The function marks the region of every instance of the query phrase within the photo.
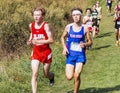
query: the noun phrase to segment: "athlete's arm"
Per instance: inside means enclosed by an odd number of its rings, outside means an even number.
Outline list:
[[[30,33],[29,40],[28,38],[27,45],[28,45],[32,44],[31,40],[32,42],[32,33]],[[31,24],[29,24],[29,28],[31,32]]]
[[[45,24],[45,30],[47,34],[48,38],[47,41],[46,39],[44,43],[47,44],[53,43],[54,41],[52,31],[51,33],[52,30],[49,24]]]
[[[99,16],[101,20],[102,16],[102,7],[101,7]]]
[[[87,46],[93,45],[92,44],[92,40],[87,26],[84,26],[84,28],[86,39],[87,42],[83,43],[80,43],[80,46],[83,48]]]
[[[69,26],[67,25],[65,28],[65,29],[61,37],[61,41],[63,49],[63,50],[62,54],[65,55],[67,55],[69,53],[67,48],[66,45],[65,41],[67,37],[68,33]]]
[[[113,21],[115,22],[118,18],[116,13],[115,13]]]
[[[83,24],[86,24],[87,21],[85,16],[83,19]]]
[[[48,39],[47,40],[43,39],[35,40],[32,41],[34,45],[35,44],[50,44],[54,42],[53,36],[51,30],[50,26],[48,25],[50,24],[45,24],[44,28],[48,37]]]
[[[114,11],[116,14],[117,10],[117,4],[114,8]]]
[[[88,31],[88,27],[85,27],[85,32],[87,43],[86,41],[85,46],[89,46],[92,45],[92,41],[89,30]]]

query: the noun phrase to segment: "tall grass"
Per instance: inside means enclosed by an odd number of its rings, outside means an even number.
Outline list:
[[[1,20],[0,23],[1,27],[0,28],[0,44],[1,50],[0,52],[4,55],[11,56],[18,55],[16,56],[21,56],[26,48],[27,50],[26,42],[29,36],[30,31],[29,30],[28,25],[33,21],[32,12],[33,8],[36,6],[41,6],[45,8],[47,12],[45,20],[51,23],[53,30],[55,40],[58,41],[65,26],[68,23],[70,10],[74,7],[83,7],[84,10],[85,5],[86,7],[89,1],[85,0],[84,1],[82,0],[77,1],[77,0],[74,1],[70,0],[71,1],[65,0],[66,1],[62,0],[58,1],[58,0],[39,0],[33,0],[35,1],[29,0],[3,0],[1,1],[0,2],[0,8],[1,12],[0,19]]]
[[[93,42],[93,46],[91,50],[87,50],[87,62],[85,66],[84,67],[82,75],[82,82],[80,92],[83,93],[119,93],[120,91],[120,75],[119,73],[120,69],[120,65],[119,61],[120,59],[119,55],[120,47],[115,47],[115,42],[114,23],[111,21],[113,20],[113,16],[109,16],[109,18],[106,14],[106,10],[105,1],[101,0],[103,11],[103,17],[101,21],[100,30],[100,32],[97,38],[95,38]],[[16,4],[20,6],[14,9],[14,5],[12,11],[15,9],[15,10],[20,12],[22,14],[15,15],[18,16],[15,20],[13,20],[14,16],[9,19],[9,16],[4,17],[6,16],[1,15],[1,20],[3,21],[3,25],[1,22],[1,25],[2,29],[3,29],[4,25],[10,26],[9,25],[9,21],[12,25],[11,27],[15,25],[13,23],[23,22],[25,19],[25,25],[24,23],[19,26],[23,27],[21,31],[25,31],[25,34],[29,33],[29,31],[27,27],[30,21],[31,22],[32,21],[32,17],[31,12],[32,8],[37,5],[42,4],[45,8],[47,10],[46,21],[53,22],[52,24],[55,30],[55,37],[56,41],[58,41],[61,34],[63,30],[65,25],[70,21],[66,19],[65,20],[64,15],[69,14],[71,9],[74,7],[79,7],[81,2],[84,11],[86,9],[85,8],[89,6],[88,0],[84,1],[85,0],[78,1],[80,0],[64,0],[64,2],[61,0],[60,1],[54,0],[41,0],[40,2],[37,0],[32,1],[26,0],[23,3],[23,0],[17,0],[13,2],[8,0],[6,3],[10,3],[9,6],[10,8],[11,4],[18,2]],[[23,56],[18,59],[14,60],[7,60],[5,59],[0,61],[0,93],[31,93],[31,65],[29,57],[30,57],[30,51],[26,51],[26,55]],[[53,52],[53,62],[51,66],[51,72],[52,70],[55,74],[55,84],[53,87],[49,87],[49,80],[45,78],[44,77],[42,69],[43,67],[44,66],[40,65],[38,82],[38,93],[66,93],[73,92],[73,85],[74,81],[73,80],[70,82],[65,79],[65,57],[61,55],[62,49],[62,47],[60,43],[61,42],[55,42],[55,44],[51,45]],[[16,25],[13,29],[9,27],[11,31],[15,32],[16,30]],[[95,2],[95,0],[90,0],[91,3]],[[5,31],[9,31],[10,30],[9,29],[5,29],[4,27]],[[26,10],[27,12],[23,17],[23,15]],[[7,24],[5,19],[9,20]],[[10,11],[9,9],[5,11]],[[12,17],[14,13],[12,12]],[[3,1],[1,5],[3,4],[4,0]],[[83,3],[86,2],[86,4]],[[28,5],[23,5],[26,4]],[[15,14],[17,13],[16,11]],[[17,20],[18,17],[18,22]]]
[[[2,51],[3,49],[1,56],[2,54],[5,55],[10,55],[12,53],[16,53],[16,55],[20,55],[21,52],[22,54],[21,50],[25,50],[26,42],[27,39],[29,34],[28,24],[29,24],[31,20],[31,16],[29,15],[31,15],[30,10],[31,12],[31,3],[24,2],[21,0],[16,0],[8,1],[10,0],[5,1],[7,0],[2,0],[1,2],[0,0],[0,5],[1,9],[0,7],[1,12],[0,19],[1,19],[0,24],[1,25],[0,32],[1,33],[0,36],[0,40],[1,44],[0,44]]]

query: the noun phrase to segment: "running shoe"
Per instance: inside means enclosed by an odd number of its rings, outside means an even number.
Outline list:
[[[50,82],[50,86],[53,86],[54,84],[54,75],[53,73],[53,78],[49,80]]]

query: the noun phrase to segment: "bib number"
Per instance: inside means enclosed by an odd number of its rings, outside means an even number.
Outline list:
[[[118,20],[117,25],[120,25],[120,21],[119,22]]]
[[[93,16],[93,18],[97,18],[97,16]]]
[[[81,52],[82,52],[82,47],[81,49],[80,43],[72,42],[70,48],[70,50]]]
[[[111,1],[108,1],[108,3],[111,3]]]

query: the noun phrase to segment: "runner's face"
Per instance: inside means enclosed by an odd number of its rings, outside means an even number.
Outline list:
[[[96,9],[96,5],[94,5],[93,8],[94,11]]]
[[[97,1],[96,5],[98,8],[99,4],[99,1]]]
[[[97,3],[96,6],[99,7],[99,3]]]
[[[72,14],[72,17],[75,23],[77,23],[81,21],[81,15],[76,13],[77,14]]]
[[[43,19],[42,13],[39,9],[39,11],[34,11],[34,12],[33,16],[36,23],[38,23],[42,21]]]
[[[120,0],[118,3],[118,6],[120,6]]]
[[[87,10],[86,14],[87,12],[87,15],[89,15],[91,14],[90,10]]]

